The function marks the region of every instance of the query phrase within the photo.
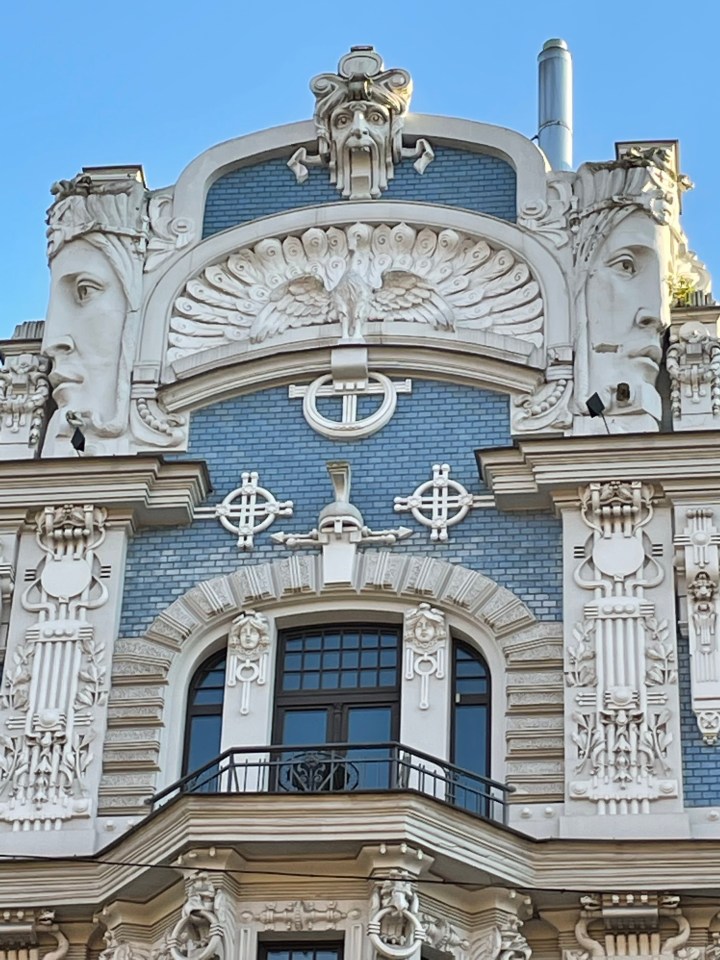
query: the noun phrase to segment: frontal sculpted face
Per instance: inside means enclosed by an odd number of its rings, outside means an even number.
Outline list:
[[[53,397],[58,406],[58,436],[68,436],[73,429],[67,422],[67,414],[78,416],[85,426],[102,434],[111,429],[118,412],[118,376],[123,344],[123,334],[128,308],[126,292],[118,274],[101,247],[86,239],[76,239],[64,245],[51,262],[52,275],[50,300],[45,333],[45,350],[54,363],[50,378],[53,387]]]

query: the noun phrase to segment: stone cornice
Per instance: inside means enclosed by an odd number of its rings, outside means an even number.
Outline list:
[[[711,897],[720,894],[720,864],[717,857],[717,839],[612,840],[605,836],[590,840],[534,840],[509,829],[478,820],[432,800],[409,794],[304,796],[188,796],[157,812],[110,846],[86,859],[11,860],[0,862],[0,895],[5,908],[53,905],[59,908],[100,902],[119,896],[140,901],[175,881],[177,874],[169,867],[187,847],[212,846],[235,849],[246,862],[248,870],[262,873],[263,864],[282,856],[285,871],[295,863],[301,873],[314,849],[322,859],[331,855],[342,874],[341,858],[353,859],[364,845],[403,842],[432,851],[435,861],[434,872],[448,883],[496,883],[524,889],[588,892],[626,887],[630,875],[635,889],[666,890],[671,876],[673,891],[700,889]]]
[[[205,498],[210,489],[209,475],[204,461],[165,462],[161,456],[120,456],[96,458],[73,458],[11,461],[0,465],[0,519],[23,518],[28,511],[40,509],[50,503],[87,502],[108,508],[118,517],[130,520],[136,527],[184,524],[191,522],[194,507]]]
[[[162,389],[160,396],[165,407],[173,413],[186,411],[246,393],[300,381],[327,373],[330,368],[330,348],[336,345],[336,338],[319,338],[316,332],[314,343],[301,342],[291,345],[283,344],[282,353],[273,343],[259,356],[244,359],[228,350],[226,358],[214,356],[211,362],[199,358],[197,369],[182,379]],[[427,378],[519,395],[530,393],[538,383],[538,370],[520,365],[517,355],[508,363],[509,350],[505,352],[499,347],[494,351],[490,345],[477,346],[477,353],[471,354],[466,345],[455,350],[447,343],[439,350],[437,341],[427,346],[421,342],[375,344],[369,336],[368,341],[370,369],[390,376]]]
[[[509,510],[546,508],[553,504],[557,507],[577,500],[577,488],[590,482],[614,479],[635,479],[655,484],[669,499],[700,497],[704,499],[720,496],[720,436],[714,431],[682,433],[575,437],[520,440],[515,448],[477,449],[476,456],[481,475],[494,494],[498,507]]]

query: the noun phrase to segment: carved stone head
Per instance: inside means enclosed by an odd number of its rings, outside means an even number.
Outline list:
[[[330,167],[331,179],[343,196],[363,199],[378,198],[393,175],[394,164],[400,161],[402,148],[402,131],[412,92],[412,82],[409,74],[401,69],[384,70],[383,60],[372,47],[356,46],[340,60],[337,74],[321,74],[313,78],[310,85],[316,99],[314,117],[318,134],[318,149],[320,156]]]
[[[686,185],[676,173],[665,150],[656,148],[649,150],[635,149],[616,162],[582,165],[574,188],[577,204],[574,240],[575,298],[577,324],[576,389],[578,412],[585,413],[584,402],[595,391],[602,397],[608,417],[633,416],[626,421],[630,430],[654,430],[662,413],[656,382],[662,357],[662,337],[670,322],[670,283],[682,238],[678,223],[680,189]]]
[[[88,452],[111,452],[115,447],[107,442],[128,430],[130,375],[136,343],[146,234],[145,187],[136,177],[96,178],[84,173],[69,181],[60,181],[51,188],[56,199],[48,212],[48,254],[51,271],[51,291],[42,349],[54,362],[50,379],[58,409],[47,433],[53,452],[69,453],[68,440],[76,426],[80,426],[88,441]]]

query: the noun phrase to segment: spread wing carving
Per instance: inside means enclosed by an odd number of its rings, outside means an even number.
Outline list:
[[[538,346],[543,342],[544,306],[539,287],[528,266],[511,252],[452,230],[417,229],[405,224],[375,226],[360,223],[344,228],[311,228],[297,237],[270,238],[232,254],[220,263],[206,268],[187,284],[175,302],[170,324],[168,360],[239,340],[260,342],[296,327],[342,322],[362,333],[364,325],[375,321],[425,323],[440,331],[479,330],[519,338]]]

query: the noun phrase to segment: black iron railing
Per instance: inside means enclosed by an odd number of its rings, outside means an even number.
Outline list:
[[[480,817],[503,823],[507,822],[507,797],[513,788],[398,743],[362,744],[337,743],[312,746],[279,746],[232,748],[158,793],[149,801],[154,807],[182,795],[193,794],[287,794],[410,791],[422,794]]]

